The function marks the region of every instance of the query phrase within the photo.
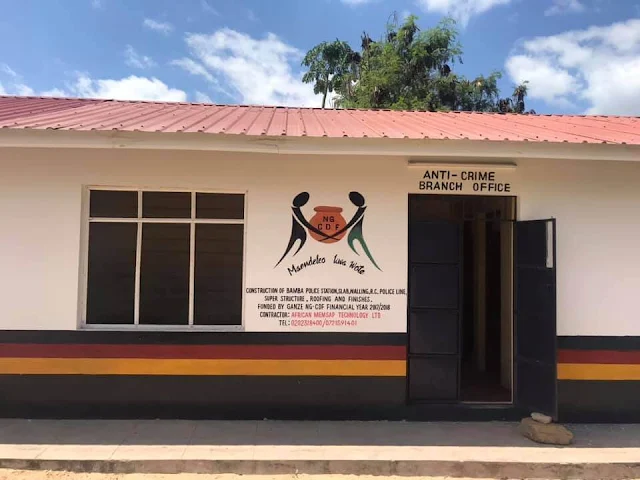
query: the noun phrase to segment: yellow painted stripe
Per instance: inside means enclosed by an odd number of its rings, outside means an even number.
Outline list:
[[[406,361],[402,360],[260,360],[238,359],[131,359],[95,358],[0,358],[0,374],[44,374],[59,375],[66,374],[89,375],[157,375],[246,376],[250,375],[263,376],[406,376]]]
[[[607,380],[611,381],[640,380],[640,364],[592,364],[567,363],[558,365],[558,379],[563,380]]]

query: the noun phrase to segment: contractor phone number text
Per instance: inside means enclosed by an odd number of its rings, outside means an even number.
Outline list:
[[[358,327],[358,319],[354,318],[319,319],[295,318],[291,318],[289,319],[280,319],[279,322],[280,326],[289,327],[314,327],[319,328],[342,327]],[[364,316],[359,317],[367,319],[372,318],[378,319],[382,318],[382,314],[378,313],[374,313]]]

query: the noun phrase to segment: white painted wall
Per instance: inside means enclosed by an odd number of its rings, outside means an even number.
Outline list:
[[[404,163],[401,159],[313,157],[158,151],[137,151],[14,149],[0,151],[0,217],[3,221],[0,245],[2,272],[0,276],[0,329],[76,329],[81,323],[80,289],[82,273],[83,192],[86,186],[104,186],[246,191],[248,196],[246,218],[245,287],[318,287],[388,289],[405,289],[407,274],[407,192],[402,188]],[[367,208],[364,224],[365,239],[382,271],[375,269],[364,255],[358,256],[349,249],[346,237],[334,245],[321,244],[311,238],[296,257],[289,256],[278,268],[273,268],[287,246],[291,229],[291,200],[302,191],[308,191],[312,198],[303,210],[308,220],[314,215],[313,207],[319,205],[342,206],[347,221],[357,208],[350,203],[348,193],[357,189],[366,199]],[[391,311],[343,325],[310,326],[304,321],[293,327],[282,327],[277,319],[260,317],[256,304],[264,300],[264,295],[245,295],[245,329],[255,331],[359,331],[406,332],[406,294],[374,295],[371,300],[391,305]],[[326,264],[311,266],[291,276],[287,269],[293,264],[299,264],[316,255],[326,257]],[[332,263],[335,253],[349,262],[354,260],[365,266],[365,274]]]
[[[291,278],[291,285],[348,286],[406,288],[407,234],[407,194],[414,191],[423,172],[418,168],[406,168],[406,159],[398,157],[283,156],[258,154],[195,152],[100,150],[2,149],[0,153],[0,329],[74,329],[78,328],[83,185],[103,185],[196,189],[247,190],[249,201],[247,214],[246,287],[261,286],[290,281],[287,271],[272,268],[284,250],[291,226],[290,208],[292,196],[305,189],[313,196],[309,206],[324,204],[344,206],[347,219],[350,214],[347,192],[357,189],[367,197],[366,238],[384,272],[369,268],[365,275],[348,276],[334,268],[311,267]],[[518,199],[518,219],[558,218],[558,334],[563,335],[640,335],[640,322],[637,318],[637,299],[640,288],[640,224],[637,213],[640,209],[640,164],[584,161],[519,160],[513,181]],[[405,296],[392,297],[393,313],[382,322],[359,326],[358,331],[406,331]],[[248,297],[245,302],[245,324],[253,330],[277,329],[248,314],[255,311]],[[323,253],[311,238],[296,259]],[[351,255],[345,240],[333,245],[344,255]]]
[[[640,287],[640,163],[607,162],[545,161],[538,160],[534,162],[519,162],[518,175],[524,179],[518,204],[518,219],[529,219],[555,217],[557,221],[557,249],[558,335],[609,335],[613,336],[640,335],[639,293]]]

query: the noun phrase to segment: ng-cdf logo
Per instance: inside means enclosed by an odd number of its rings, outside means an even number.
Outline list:
[[[317,206],[313,209],[315,213],[311,219],[307,220],[301,210],[309,201],[311,195],[307,192],[301,192],[294,197],[292,203],[292,228],[290,238],[284,253],[275,266],[279,265],[292,250],[298,241],[298,246],[293,255],[294,256],[300,251],[307,241],[307,231],[314,240],[320,243],[329,244],[341,241],[346,234],[348,245],[357,256],[359,253],[354,246],[356,242],[377,270],[381,270],[375,261],[364,239],[363,232],[363,224],[366,208],[364,195],[352,190],[349,194],[349,200],[357,209],[350,220],[346,221],[342,214],[343,208],[335,206]]]

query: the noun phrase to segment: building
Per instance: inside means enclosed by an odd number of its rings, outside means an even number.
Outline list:
[[[536,411],[550,414],[562,421],[640,421],[640,321],[637,314],[640,285],[640,118],[330,110],[88,100],[1,97],[0,102],[0,295],[0,416],[402,419],[510,419]]]

